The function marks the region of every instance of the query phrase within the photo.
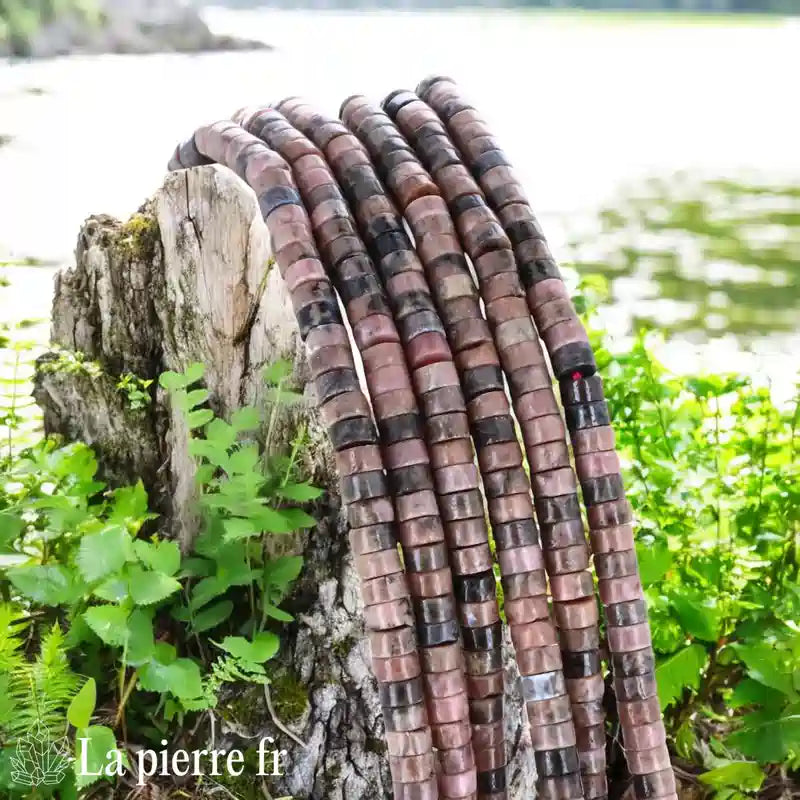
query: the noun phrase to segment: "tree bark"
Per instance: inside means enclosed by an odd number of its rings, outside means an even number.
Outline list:
[[[318,419],[303,348],[284,283],[272,263],[269,238],[252,191],[231,172],[215,165],[169,174],[160,190],[125,224],[106,216],[90,217],[79,234],[75,266],[56,277],[51,352],[41,358],[34,388],[48,433],[85,441],[95,449],[104,479],[114,486],[143,479],[163,532],[178,539],[186,552],[197,531],[193,463],[187,451],[188,435],[181,413],[172,410],[165,394],[158,388],[150,405],[134,410],[117,383],[127,373],[155,382],[163,370],[183,371],[191,362],[203,363],[211,407],[224,418],[245,403],[268,411],[269,400],[261,376],[263,368],[281,357],[294,363],[293,384],[308,401],[283,414],[273,441],[287,446],[301,423],[309,430],[310,445],[302,454],[308,475],[330,490],[314,512],[319,525],[300,537],[276,540],[276,547],[304,553],[306,566],[286,607],[297,617],[285,630],[271,694],[278,718],[306,745],[302,747],[279,730],[262,694],[231,695],[215,713],[216,746],[236,738],[273,736],[289,753],[283,778],[271,778],[265,786],[271,795],[314,800],[370,800],[392,796],[380,706],[365,639],[357,577],[348,551],[347,528],[339,506],[330,444]],[[534,770],[528,735],[522,723],[517,675],[509,652],[508,664],[507,737],[510,747],[509,796],[514,799],[532,796]]]

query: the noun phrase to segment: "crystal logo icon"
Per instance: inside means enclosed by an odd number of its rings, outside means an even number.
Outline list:
[[[11,757],[11,776],[16,784],[33,787],[58,785],[62,781],[71,762],[66,738],[54,741],[46,727],[38,723],[33,726],[16,742],[15,755]]]

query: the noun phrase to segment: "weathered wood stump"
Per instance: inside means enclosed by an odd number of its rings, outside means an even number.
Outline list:
[[[156,381],[164,370],[184,370],[191,362],[202,362],[214,412],[226,418],[244,403],[264,408],[269,402],[261,376],[264,367],[282,357],[294,362],[293,386],[307,394],[307,403],[285,414],[275,441],[289,443],[301,423],[308,429],[312,444],[303,453],[306,469],[319,486],[336,487],[330,447],[318,419],[302,345],[283,281],[271,264],[270,240],[251,190],[226,168],[211,166],[170,174],[154,197],[125,224],[106,216],[90,217],[79,235],[75,266],[56,277],[51,352],[40,360],[34,395],[43,409],[46,431],[87,442],[95,449],[105,480],[114,485],[143,479],[162,529],[188,549],[197,530],[193,463],[187,452],[187,432],[181,414],[172,410],[165,394],[158,389],[151,404],[133,410],[117,384],[125,373]],[[290,754],[284,779],[270,779],[269,793],[313,800],[370,800],[391,796],[391,782],[384,752],[382,716],[375,682],[371,674],[356,575],[348,552],[347,531],[334,489],[313,512],[320,524],[289,544],[305,555],[305,567],[287,607],[298,620],[286,628],[272,691],[279,718],[307,745],[303,748],[277,729],[262,695],[234,698],[218,710],[217,738],[273,736]],[[510,744],[509,796],[515,800],[532,796],[535,772],[529,738],[522,723],[516,666],[508,653],[507,739]]]

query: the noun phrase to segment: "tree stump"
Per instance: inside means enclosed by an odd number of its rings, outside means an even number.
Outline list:
[[[191,362],[202,362],[211,406],[223,419],[245,403],[264,409],[270,403],[261,376],[263,368],[278,359],[290,359],[294,365],[292,383],[308,400],[284,415],[275,441],[289,444],[300,424],[305,424],[312,444],[302,452],[307,472],[318,485],[331,489],[312,512],[319,522],[315,528],[283,545],[305,556],[305,568],[286,607],[297,619],[285,629],[279,658],[269,663],[275,679],[271,691],[278,718],[307,746],[303,747],[278,730],[264,696],[230,697],[217,712],[216,738],[272,736],[289,754],[284,778],[269,778],[268,792],[304,800],[371,800],[392,795],[377,687],[370,671],[357,578],[350,558],[346,522],[340,513],[331,448],[318,418],[302,344],[282,277],[272,267],[269,237],[252,191],[229,170],[215,165],[169,174],[160,190],[125,224],[106,216],[90,217],[79,234],[75,266],[56,277],[52,327],[53,350],[40,359],[34,393],[44,412],[45,431],[88,443],[95,449],[104,479],[113,486],[143,480],[163,533],[176,538],[187,551],[196,533],[194,466],[187,449],[188,434],[180,412],[172,410],[164,391],[157,389],[150,404],[134,410],[118,384],[127,373],[155,383],[163,370],[183,371]],[[509,798],[532,797],[535,771],[529,738],[523,724],[516,666],[508,651],[507,739],[510,744]]]

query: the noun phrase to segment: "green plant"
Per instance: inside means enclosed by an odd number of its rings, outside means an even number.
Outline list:
[[[800,472],[797,463],[800,394],[787,406],[776,406],[768,389],[739,374],[680,377],[669,373],[653,354],[654,333],[641,332],[628,351],[607,350],[600,332],[592,334],[612,416],[630,499],[638,519],[637,552],[650,615],[654,647],[658,655],[657,680],[671,742],[678,757],[710,770],[700,780],[723,796],[758,790],[769,775],[783,781],[778,765],[796,769],[800,752]],[[591,282],[577,304],[585,309],[593,305],[600,284]]]
[[[153,384],[153,380],[146,380],[130,373],[125,373],[119,379],[116,384],[116,389],[126,395],[129,406],[132,410],[139,410],[145,408],[150,405],[152,398],[148,388]]]

